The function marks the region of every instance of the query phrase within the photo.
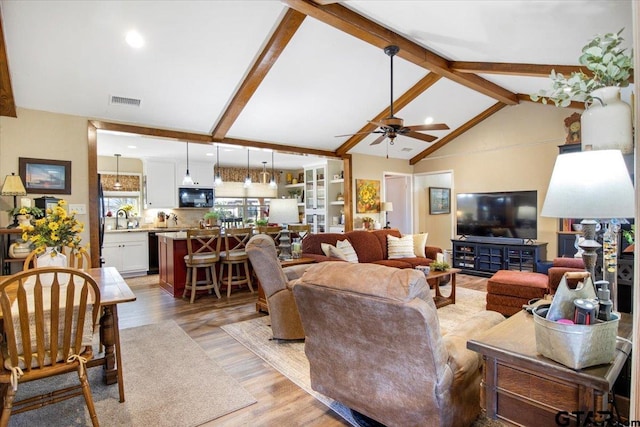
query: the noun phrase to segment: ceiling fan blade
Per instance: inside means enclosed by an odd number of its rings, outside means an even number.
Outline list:
[[[417,139],[419,139],[426,142],[431,142],[437,139],[437,137],[431,135],[423,134],[410,130],[406,132],[404,132],[400,135],[411,137]]]
[[[356,135],[365,134],[374,133],[374,131],[369,131],[367,132],[362,132],[349,134],[339,135],[334,136],[336,137],[343,137]]]
[[[368,121],[368,122],[377,126],[386,129],[390,127],[385,124],[380,122],[372,121]]]
[[[384,133],[370,144],[371,145],[377,145],[381,143],[387,136],[387,135],[388,134]]]
[[[437,130],[446,130],[450,129],[446,124],[442,123],[437,123],[435,124],[431,124],[417,125],[407,126],[406,128],[413,131]]]

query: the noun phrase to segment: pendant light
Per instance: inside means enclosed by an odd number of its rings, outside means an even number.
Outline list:
[[[251,150],[247,149],[247,174],[244,183],[244,187],[246,188],[250,186],[251,186],[252,182],[250,174],[249,165],[249,156],[250,151]]]
[[[270,187],[273,188],[277,188],[277,185],[275,180],[274,169],[274,151],[272,151],[272,157],[271,174],[271,178],[269,184]]]
[[[267,184],[267,178],[269,175],[269,174],[266,170],[266,161],[264,161],[262,162],[263,166],[263,169],[261,173],[260,174],[260,183],[263,184]]]
[[[122,187],[122,185],[119,180],[119,159],[121,156],[121,154],[114,154],[114,155],[116,158],[116,166],[117,170],[116,175],[116,181],[113,186],[114,190],[120,190]]]
[[[182,184],[185,185],[192,185],[195,183],[194,182],[190,175],[189,168],[189,151],[188,147],[190,143],[186,142],[186,154],[187,154],[186,158],[187,164],[185,176],[183,177]]]
[[[217,188],[217,186],[221,186],[223,183],[221,176],[220,169],[220,160],[219,149],[219,145],[216,146],[217,152],[217,163],[216,172],[214,180],[214,184]]]

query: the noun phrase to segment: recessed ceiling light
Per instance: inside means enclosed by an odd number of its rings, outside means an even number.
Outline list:
[[[128,145],[127,148],[131,149],[135,149],[138,147],[134,145]]]
[[[215,153],[210,152],[207,152],[205,155],[210,157],[215,155],[213,154]]]
[[[428,117],[424,120],[424,124],[432,124],[434,122],[434,118],[430,116]]]
[[[139,48],[143,47],[145,43],[143,38],[141,34],[135,30],[130,30],[126,35],[125,41],[126,39],[127,44],[134,48]]]

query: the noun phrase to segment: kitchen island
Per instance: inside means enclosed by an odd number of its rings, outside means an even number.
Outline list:
[[[184,256],[188,254],[186,239],[187,241],[187,234],[184,230],[177,232],[168,232],[156,233],[158,241],[159,285],[165,290],[175,297],[182,297],[186,280],[186,265],[184,261]]]

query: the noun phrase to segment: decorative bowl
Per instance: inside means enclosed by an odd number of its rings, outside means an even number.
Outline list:
[[[581,232],[583,227],[582,224],[573,224],[572,227],[574,231]]]

